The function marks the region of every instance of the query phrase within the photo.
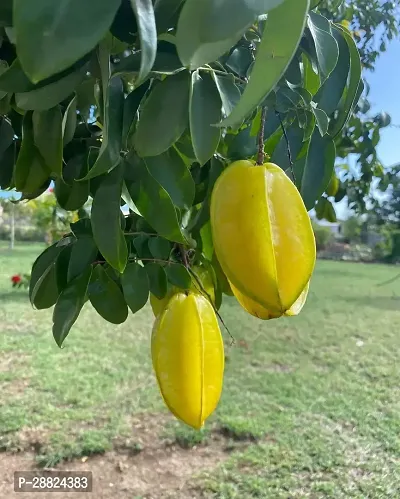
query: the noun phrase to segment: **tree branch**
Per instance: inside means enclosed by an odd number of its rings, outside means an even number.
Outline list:
[[[261,112],[261,117],[260,128],[258,136],[258,149],[257,164],[259,165],[263,165],[265,159],[264,142],[265,122],[267,110],[267,106],[263,106]]]
[[[290,168],[291,173],[294,184],[296,185],[296,179],[294,171],[294,166],[290,145],[285,127],[279,112],[275,109],[275,113],[279,120],[280,124],[286,143],[289,162]]]

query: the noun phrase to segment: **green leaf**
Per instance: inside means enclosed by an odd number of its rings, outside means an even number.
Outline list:
[[[331,126],[329,132],[331,136],[336,137],[341,131],[346,124],[354,105],[356,104],[359,97],[358,91],[361,79],[361,73],[362,69],[360,57],[357,47],[352,37],[349,32],[339,25],[335,25],[338,30],[342,33],[348,45],[350,53],[350,76],[345,91],[345,97],[342,101],[338,111],[338,115],[335,120],[331,122]]]
[[[113,22],[110,28],[112,35],[120,40],[129,44],[135,43],[136,39],[137,28],[136,21],[132,8],[131,1],[129,0],[122,0],[121,4],[118,10]]]
[[[70,96],[83,79],[85,74],[84,68],[81,68],[68,74],[60,79],[48,84],[44,86],[40,86],[30,91],[15,94],[15,100],[18,107],[23,110],[44,110],[52,108]]]
[[[149,293],[149,282],[147,273],[145,268],[136,263],[129,263],[121,277],[121,282],[125,300],[132,313],[134,314],[143,308],[148,301]]]
[[[154,7],[156,19],[157,29],[158,33],[163,33],[169,29],[175,26],[177,21],[179,12],[184,0],[155,0]]]
[[[327,198],[323,197],[318,200],[318,201],[315,208],[316,214],[318,219],[320,220],[324,219],[331,223],[335,223],[337,220],[336,213],[334,207],[331,202]]]
[[[313,112],[316,119],[316,123],[322,137],[323,136],[327,134],[329,123],[329,119],[327,115],[322,109],[318,109],[317,107],[312,106],[312,112]]]
[[[88,293],[91,304],[99,314],[102,317],[107,321],[114,324],[121,324],[126,321],[128,314],[128,309],[124,297],[120,288],[116,282],[110,278],[101,265],[96,265],[93,270],[90,282],[88,288]]]
[[[211,0],[186,0],[179,18],[176,37],[179,56],[185,66],[194,69],[216,60],[226,52],[230,50],[242,36],[249,26],[256,20],[259,15],[264,14],[281,4],[283,0],[259,0],[236,2],[233,7],[231,0],[222,0],[218,2]]]
[[[67,277],[67,281],[70,282],[85,271],[95,260],[98,253],[98,249],[92,237],[88,236],[79,237],[72,247],[71,254],[68,267]]]
[[[87,180],[109,172],[119,164],[121,159],[120,154],[122,139],[123,118],[124,106],[124,96],[122,80],[118,77],[114,77],[109,81],[107,93],[105,112],[105,126],[103,136],[103,140],[99,155],[95,163],[86,176],[81,180]]]
[[[239,160],[245,158],[249,158],[253,156],[257,153],[258,148],[257,143],[257,138],[251,134],[251,128],[252,127],[248,126],[235,135],[231,135],[227,136],[226,140],[228,147],[227,155],[230,159],[235,160]]]
[[[34,83],[42,80],[65,69],[92,50],[106,34],[115,16],[121,0],[110,0],[103,2],[96,0],[87,0],[83,3],[78,0],[64,0],[61,4],[52,0],[36,0],[35,4],[29,0],[14,0],[14,14],[13,18],[16,35],[17,50],[23,69]]]
[[[152,0],[131,0],[131,4],[136,16],[136,19],[139,31],[141,54],[141,64],[139,74],[135,84],[138,85],[143,82],[151,70],[154,63],[157,51],[157,34],[155,18]]]
[[[75,223],[71,223],[70,226],[72,232],[75,236],[76,238],[85,237],[87,236],[92,237],[93,233],[92,232],[91,222],[89,218],[82,218]]]
[[[222,104],[222,110],[225,116],[228,116],[232,111],[239,101],[241,94],[239,88],[236,86],[234,76],[228,73],[224,76],[213,72],[212,75],[216,84],[217,88],[219,92]]]
[[[0,27],[5,26],[11,26],[12,24],[12,0],[2,0],[1,4],[0,5]]]
[[[152,255],[155,259],[162,260],[168,260],[169,256],[171,252],[171,243],[164,238],[160,237],[150,237],[148,241],[148,246]]]
[[[326,18],[313,12],[310,12],[308,20],[308,24],[315,46],[316,53],[322,83],[326,80],[334,69],[338,61],[339,53],[339,48],[336,39],[332,36],[331,25]]]
[[[149,285],[150,292],[155,295],[159,300],[163,299],[166,294],[167,290],[167,277],[165,271],[163,267],[156,263],[149,263],[144,267],[148,277]]]
[[[71,142],[74,136],[77,123],[77,101],[78,99],[76,93],[68,105],[68,106],[64,114],[62,122],[62,129],[63,143],[64,147]]]
[[[35,86],[28,78],[23,71],[20,63],[19,59],[15,59],[9,68],[0,74],[0,90],[9,93],[22,92],[26,92],[33,89]]]
[[[177,54],[175,46],[167,42],[159,42],[157,52],[156,58],[151,71],[151,75],[162,74],[172,75],[183,70],[184,68]],[[141,58],[141,52],[138,51],[124,58],[114,66],[113,75],[129,73],[137,74],[140,70]]]
[[[152,253],[150,251],[148,243],[149,243],[150,238],[151,237],[146,234],[141,234],[136,237],[135,237],[133,241],[133,245],[140,260],[141,259],[152,259],[153,257]]]
[[[43,293],[46,293],[46,288],[53,292],[56,285],[55,264],[58,257],[63,248],[57,245],[56,243],[45,250],[41,253],[32,266],[31,278],[29,284],[29,296],[31,304],[37,308],[48,308],[54,305],[58,295],[58,291],[54,292],[55,298],[54,302],[49,305],[49,307],[43,307],[44,303],[42,299]]]
[[[123,147],[127,146],[126,145],[135,121],[140,104],[143,98],[149,87],[149,83],[146,83],[137,88],[127,96],[124,103],[123,120],[122,143]]]
[[[205,257],[209,260],[211,260],[214,252],[213,241],[212,237],[211,224],[209,220],[201,229],[200,231],[200,235],[202,244],[202,252]]]
[[[62,157],[63,151],[62,128],[62,115],[59,105],[46,111],[34,111],[32,117],[34,142],[46,165],[48,172],[62,178]]]
[[[16,152],[14,145],[11,145],[3,154],[0,160],[0,189],[7,189],[11,186],[13,179],[14,168]]]
[[[84,205],[88,199],[89,195],[90,185],[88,181],[76,181],[75,179],[87,173],[87,162],[85,156],[76,156],[69,160],[63,171],[63,178],[59,178],[55,180],[55,187],[54,191],[59,205],[64,209],[68,211],[76,211]]]
[[[196,157],[201,166],[205,164],[214,154],[218,146],[221,136],[221,130],[213,125],[221,120],[221,99],[217,88],[210,75],[204,72],[200,75],[199,70],[192,72],[192,79],[189,114],[190,118],[190,128],[193,147]]]
[[[303,64],[303,68],[304,88],[312,95],[316,94],[320,87],[320,79],[319,75],[315,72],[311,63],[307,55],[303,54],[302,57]]]
[[[38,191],[45,182],[49,176],[42,158],[34,144],[32,117],[32,113],[26,113],[23,120],[23,138],[21,148],[16,163],[14,176],[15,186],[17,190],[21,192],[30,193]]]
[[[92,228],[95,241],[101,253],[107,262],[114,268],[121,273],[123,272],[127,263],[128,254],[127,245],[120,224],[120,203],[124,170],[124,164],[123,162],[110,173],[104,177],[95,195],[91,212]]]
[[[189,209],[193,203],[195,192],[195,185],[192,177],[185,163],[177,151],[173,147],[159,156],[146,158],[145,161],[148,171],[167,192],[176,206],[185,209]]]
[[[86,295],[89,282],[91,276],[92,268],[88,267],[84,273],[77,277],[68,284],[67,288],[63,290],[58,299],[53,314],[53,335],[57,345],[61,348],[62,344],[69,333],[71,328],[76,321],[85,302]]]
[[[221,174],[223,170],[224,166],[222,162],[218,159],[214,157],[211,161],[211,166],[209,174],[208,179],[207,193],[205,198],[200,209],[197,214],[193,222],[190,226],[190,230],[197,231],[201,229],[208,221],[210,217],[210,205],[211,195],[216,181]]]
[[[190,82],[189,73],[185,71],[168,77],[160,83],[156,85],[145,102],[141,113],[140,118],[134,138],[134,145],[137,152],[141,157],[150,156],[157,156],[169,149],[179,138],[183,133],[187,126],[188,122],[189,88]]]
[[[257,53],[256,60],[251,73],[249,82],[246,87],[238,104],[227,118],[219,124],[224,127],[233,126],[242,122],[267,96],[285,72],[296,51],[303,33],[310,0],[286,0],[285,2],[270,12],[267,19],[262,40]]]
[[[66,245],[59,255],[56,261],[55,269],[56,275],[56,282],[58,291],[56,294],[57,297],[66,287],[68,282],[68,269],[71,255],[72,251],[72,245]],[[54,303],[57,302],[55,298]]]
[[[320,109],[322,109],[329,116],[335,112],[342,97],[347,81],[350,69],[350,53],[348,45],[342,33],[334,25],[332,28],[332,32],[338,44],[339,50],[339,58],[335,68],[317,93],[314,99]]]
[[[189,289],[191,285],[191,278],[190,274],[186,268],[181,264],[171,264],[165,267],[165,271],[169,282],[173,285],[178,287],[182,289]]]
[[[308,151],[307,157],[301,182],[300,192],[308,210],[313,208],[316,200],[320,197],[327,187],[333,174],[336,155],[336,149],[332,138],[326,135],[323,138],[317,129],[313,133]]]
[[[303,140],[304,132],[299,126],[298,122],[295,121],[286,131],[291,153],[292,161],[295,162],[302,148],[303,144]],[[290,169],[290,163],[289,159],[287,142],[284,136],[282,135],[273,153],[271,158],[271,162],[276,164],[281,167],[285,171]]]
[[[149,172],[143,160],[135,156],[131,156],[129,159],[131,166],[138,176],[137,182],[127,185],[131,197],[141,214],[150,225],[155,229],[157,233],[169,240],[181,243],[185,242],[180,229],[176,211],[171,199],[167,192],[155,179]]]
[[[10,123],[4,118],[0,118],[0,160],[6,150],[12,145],[14,136],[14,131]]]

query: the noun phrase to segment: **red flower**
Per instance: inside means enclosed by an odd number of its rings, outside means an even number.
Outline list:
[[[48,191],[49,193],[53,193],[54,192],[54,188],[49,188]]]
[[[15,284],[16,284],[20,283],[22,279],[20,275],[15,275],[11,277],[11,281]]]

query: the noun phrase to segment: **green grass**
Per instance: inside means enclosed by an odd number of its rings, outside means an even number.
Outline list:
[[[236,346],[229,347],[229,337],[225,332],[227,361],[223,396],[217,411],[200,435],[170,419],[166,430],[160,427],[159,438],[167,436],[186,448],[208,444],[211,438],[232,440],[234,450],[215,471],[193,479],[206,497],[225,498],[397,498],[400,487],[400,371],[397,366],[400,355],[400,280],[379,287],[400,271],[397,267],[330,262],[318,262],[306,308],[299,317],[262,322],[245,314],[230,298],[220,312],[236,340]],[[152,316],[148,307],[119,327],[107,324],[87,306],[61,351],[54,343],[51,333],[51,311],[33,311],[27,303],[26,291],[11,291],[9,277],[14,273],[28,270],[39,248],[21,246],[12,255],[0,245],[0,443],[3,448],[14,448],[26,430],[38,429],[44,442],[37,454],[42,463],[54,463],[64,459],[105,452],[111,448],[115,439],[136,436],[130,422],[136,413],[166,414],[151,371],[150,340]]]

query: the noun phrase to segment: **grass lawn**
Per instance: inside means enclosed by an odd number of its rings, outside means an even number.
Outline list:
[[[191,493],[172,497],[261,498],[398,498],[400,494],[400,368],[400,279],[381,286],[400,272],[396,267],[319,261],[306,307],[299,317],[263,322],[246,315],[232,299],[227,299],[221,313],[237,343],[232,347],[225,331],[227,363],[223,397],[217,411],[199,435],[169,417],[160,399],[152,372],[149,348],[152,318],[149,307],[119,327],[107,324],[87,305],[61,351],[51,336],[51,311],[33,311],[28,303],[26,290],[12,291],[9,279],[13,273],[26,271],[40,250],[39,246],[20,246],[12,253],[0,244],[0,446],[5,451],[24,450],[27,441],[34,435],[36,458],[41,464],[54,465],[63,460],[117,449],[121,441],[140,452],[140,440],[132,423],[136,415],[153,422],[154,438],[162,446],[166,438],[184,447],[219,446],[224,455],[215,469],[201,470],[190,477]],[[187,460],[193,451],[186,450]]]

